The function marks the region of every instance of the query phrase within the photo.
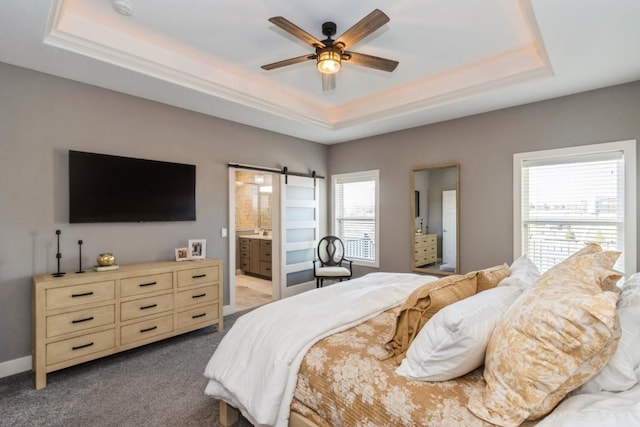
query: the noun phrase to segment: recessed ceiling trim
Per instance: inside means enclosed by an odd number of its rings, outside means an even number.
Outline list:
[[[331,114],[342,119],[336,123],[337,127],[348,126],[383,116],[395,115],[400,112],[407,113],[430,107],[450,99],[471,96],[487,90],[498,89],[511,84],[552,74],[551,67],[538,55],[538,49],[534,46],[529,46],[455,70],[428,78],[393,90],[380,96],[372,106],[371,100],[365,103],[359,101],[351,103],[332,110]]]
[[[331,124],[323,117],[324,109],[311,100],[291,98],[291,107],[270,101],[269,98],[282,102],[282,92],[273,91],[268,98],[250,95],[247,86],[252,84],[249,79],[242,79],[224,72],[221,68],[186,57],[176,58],[176,52],[170,52],[176,63],[181,61],[188,62],[188,69],[199,71],[200,75],[215,69],[218,76],[223,75],[243,90],[238,90],[192,73],[141,56],[128,53],[76,34],[90,34],[95,38],[99,33],[111,40],[125,45],[138,42],[123,38],[122,33],[115,33],[111,29],[93,22],[72,14],[64,8],[64,0],[55,0],[43,42],[50,46],[62,49],[178,85],[294,121],[331,130]],[[264,92],[263,87],[255,85],[253,93]],[[147,46],[147,51],[153,51],[156,46]]]

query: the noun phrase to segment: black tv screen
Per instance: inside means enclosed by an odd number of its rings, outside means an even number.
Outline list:
[[[196,219],[195,189],[195,165],[183,164],[84,152],[69,150],[69,191],[70,223],[135,222],[180,221],[192,221]]]

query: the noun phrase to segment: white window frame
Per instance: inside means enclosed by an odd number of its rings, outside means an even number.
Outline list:
[[[369,170],[366,171],[338,174],[332,175],[332,198],[333,202],[331,206],[332,207],[331,216],[331,233],[337,236],[336,223],[336,199],[337,195],[336,186],[340,180],[360,180],[365,179],[375,182],[375,237],[374,241],[375,249],[374,261],[347,257],[352,260],[354,265],[379,268],[379,262],[380,241],[379,232],[379,208],[380,204],[379,189],[379,170]]]
[[[513,161],[513,216],[513,232],[514,244],[513,248],[514,260],[523,254],[522,229],[522,168],[525,161],[557,158],[614,151],[622,151],[624,159],[624,199],[625,203],[624,212],[624,271],[627,276],[636,272],[637,254],[636,181],[636,164],[637,160],[636,153],[636,140],[621,141],[595,144],[514,154]]]

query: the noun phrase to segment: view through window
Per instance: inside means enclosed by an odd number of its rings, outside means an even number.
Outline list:
[[[378,170],[372,171],[334,175],[332,180],[334,198],[333,233],[343,241],[345,248],[345,257],[361,264],[378,266],[377,243]]]
[[[516,154],[514,158],[514,167],[519,170],[520,192],[520,216],[516,218],[520,241],[520,250],[530,258],[541,271],[545,271],[581,248],[587,243],[594,242],[600,244],[604,250],[618,250],[622,253],[616,265],[617,270],[625,271],[625,260],[631,255],[635,260],[635,214],[629,214],[629,205],[635,206],[635,190],[630,193],[628,185],[635,187],[635,149],[630,154],[627,147],[618,143],[609,143],[568,149]],[[634,176],[631,182],[625,169],[631,166]],[[627,200],[631,194],[632,200]],[[633,250],[632,254],[626,252]]]

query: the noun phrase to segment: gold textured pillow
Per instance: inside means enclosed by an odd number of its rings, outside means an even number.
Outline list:
[[[469,409],[480,418],[500,426],[516,426],[527,419],[534,420],[550,412],[567,393],[581,385],[601,370],[615,352],[620,335],[620,328],[616,310],[618,293],[601,290],[608,283],[621,277],[620,273],[611,269],[620,253],[599,251],[589,248],[550,269],[534,282],[508,310],[498,324],[491,337],[486,353],[484,376],[486,383],[485,389],[472,394],[468,404]]]
[[[391,338],[384,344],[389,352],[386,358],[395,357],[397,363],[400,363],[409,347],[420,330],[429,319],[443,307],[475,294],[477,289],[476,272],[472,272],[465,275],[454,275],[445,277],[429,283],[415,290],[407,299],[400,309],[397,315],[395,328]]]
[[[511,272],[509,267],[505,262],[505,264],[496,266],[478,271],[477,282],[477,292],[479,292],[496,287],[500,281],[510,276]]]

